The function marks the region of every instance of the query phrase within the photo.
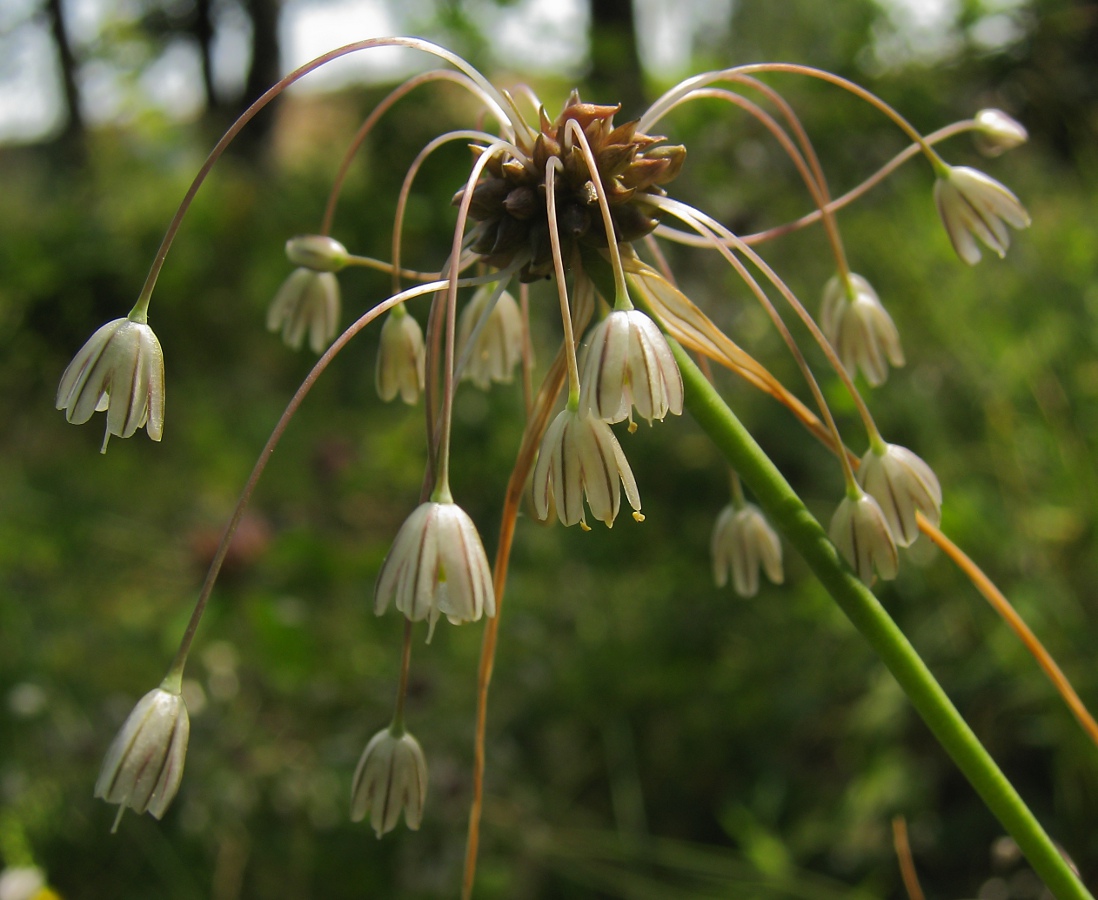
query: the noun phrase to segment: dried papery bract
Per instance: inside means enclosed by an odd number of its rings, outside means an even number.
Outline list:
[[[1016,196],[1003,185],[978,170],[961,166],[946,166],[935,182],[934,195],[939,212],[951,241],[959,257],[970,265],[975,265],[982,258],[977,239],[1001,257],[1005,255],[1011,241],[1007,225],[1020,229],[1028,227],[1031,221],[1029,215]]]
[[[916,513],[922,513],[931,524],[937,526],[941,518],[942,492],[939,481],[929,465],[907,448],[892,444],[871,447],[863,457],[856,477],[863,489],[877,501],[887,521],[892,535],[898,545],[902,547],[910,546],[920,535]]]
[[[105,757],[94,790],[94,796],[121,806],[112,831],[117,829],[123,810],[128,807],[139,813],[148,811],[157,819],[162,817],[178,790],[182,776],[189,734],[189,718],[186,705],[181,694],[161,686],[145,695],[137,704],[117,734]]]
[[[668,413],[681,415],[683,402],[682,378],[666,340],[652,319],[640,311],[615,309],[591,333],[581,380],[580,409],[589,408],[604,421],[617,422],[626,418],[635,404],[638,415],[650,422],[654,419],[662,420]]]
[[[745,503],[739,507],[731,503],[720,512],[712,533],[710,547],[714,579],[717,587],[725,587],[731,575],[734,588],[740,596],[751,597],[758,593],[760,566],[773,584],[782,584],[784,579],[781,541],[761,510],[755,504]]]
[[[425,347],[423,333],[417,321],[401,305],[394,308],[387,316],[381,332],[375,374],[376,389],[382,400],[389,402],[399,394],[406,404],[415,404],[425,385]]]
[[[535,510],[539,518],[545,520],[554,504],[561,522],[567,526],[579,523],[586,527],[583,504],[585,495],[594,517],[611,527],[620,507],[620,486],[624,486],[626,496],[639,522],[641,504],[635,480],[623,451],[608,424],[587,411],[564,409],[551,423],[542,441],[533,475],[533,495]]]
[[[524,340],[524,325],[518,304],[508,291],[501,292],[470,347],[469,343],[492,298],[495,289],[489,284],[478,289],[463,310],[459,319],[457,338],[457,354],[459,358],[468,356],[461,379],[470,381],[480,389],[486,390],[492,382],[509,384],[512,380],[514,369],[521,362]]]
[[[95,412],[107,411],[106,429],[101,452],[105,452],[111,434],[126,438],[145,425],[150,438],[159,442],[163,431],[165,386],[163,354],[158,339],[143,317],[115,319],[99,328],[75,356],[62,375],[56,398],[56,408],[65,410],[67,421],[76,424],[86,423]]]
[[[495,616],[495,597],[490,568],[477,529],[467,514],[453,502],[428,501],[420,505],[403,524],[379,572],[375,592],[375,614],[382,615],[391,603],[411,621],[428,620],[428,643],[440,615],[445,615],[453,625],[478,620],[484,615]]]
[[[885,516],[876,500],[868,494],[855,488],[856,494],[846,496],[837,509],[832,519],[829,531],[830,538],[861,581],[870,586],[874,580],[874,570],[884,580],[894,579],[898,571],[898,553]]]
[[[428,775],[425,757],[419,744],[413,736],[399,727],[393,726],[379,732],[370,740],[360,758],[353,778],[351,809],[351,820],[355,822],[363,820],[369,811],[371,826],[379,839],[395,828],[403,811],[406,826],[413,831],[419,829],[426,799]]]
[[[859,367],[870,385],[879,386],[887,380],[890,366],[903,367],[905,360],[897,328],[872,287],[864,277],[850,273],[849,289],[840,276],[834,276],[825,286],[820,316],[820,328],[836,351],[846,371],[853,377]]]

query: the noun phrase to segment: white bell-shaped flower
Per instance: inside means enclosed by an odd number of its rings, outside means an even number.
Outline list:
[[[820,316],[820,327],[836,352],[849,375],[854,377],[859,367],[872,387],[886,382],[890,366],[901,367],[906,363],[897,328],[872,287],[864,277],[851,272],[849,292],[839,275],[832,277],[825,286]]]
[[[351,809],[351,821],[360,822],[369,811],[371,825],[378,838],[395,828],[403,811],[406,826],[413,831],[419,828],[426,799],[428,774],[425,757],[419,744],[413,736],[402,729],[390,727],[380,731],[370,740],[360,758],[353,779]]]
[[[861,581],[870,586],[874,579],[874,569],[884,581],[894,579],[898,571],[898,556],[897,549],[885,516],[876,500],[860,489],[856,497],[848,496],[841,502],[832,519],[829,532],[830,538]]]
[[[1016,196],[1002,184],[976,169],[953,165],[937,178],[934,190],[935,200],[941,217],[954,248],[961,259],[970,265],[974,265],[982,258],[977,239],[1002,258],[1011,244],[1007,224],[1018,230],[1028,227],[1031,220],[1026,210]]]
[[[936,527],[940,521],[943,496],[939,481],[929,465],[910,450],[898,445],[886,444],[876,448],[872,447],[863,457],[856,478],[865,491],[876,500],[886,519],[895,542],[902,547],[910,546],[920,535],[915,513],[920,512]]]
[[[493,383],[511,383],[515,367],[521,362],[524,342],[524,328],[522,314],[518,304],[509,292],[503,290],[487,315],[486,310],[494,292],[493,286],[487,284],[478,289],[459,317],[457,339],[458,357],[466,360],[461,377],[485,391]],[[483,317],[484,321],[474,339],[474,333]]]
[[[746,503],[739,507],[730,504],[721,511],[713,529],[710,545],[714,579],[717,587],[725,587],[731,575],[734,588],[740,596],[751,597],[758,593],[760,567],[764,570],[769,580],[776,585],[784,581],[781,541],[757,505]]]

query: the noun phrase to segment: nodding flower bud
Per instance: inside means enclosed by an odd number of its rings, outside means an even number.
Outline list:
[[[376,390],[383,401],[390,402],[399,393],[403,402],[410,405],[416,403],[425,383],[425,345],[422,330],[414,317],[407,313],[402,304],[398,305],[388,314],[382,327],[375,373]]]
[[[323,353],[336,335],[340,311],[340,295],[338,281],[333,273],[300,266],[291,274],[279,289],[268,310],[267,329],[273,332],[281,329],[283,342],[295,350],[300,348],[308,331],[310,348],[317,354]]]
[[[501,292],[473,340],[474,332],[486,312],[486,307],[494,292],[493,286],[485,285],[478,290],[463,310],[459,319],[457,339],[459,356],[463,358],[468,354],[461,377],[472,382],[480,389],[487,390],[491,383],[511,383],[514,369],[521,360],[524,341],[524,326],[519,305],[508,291]]]
[[[107,752],[94,789],[94,796],[121,806],[112,831],[116,830],[125,807],[133,808],[138,814],[148,811],[157,819],[161,818],[177,792],[181,780],[189,734],[189,719],[186,706],[181,694],[161,688],[148,692],[137,704],[124,723]]]
[[[308,268],[320,272],[338,272],[346,266],[350,255],[343,245],[334,239],[325,235],[300,235],[287,240],[285,247],[287,257],[295,266]]]
[[[870,385],[879,386],[887,380],[890,365],[900,367],[906,363],[897,328],[872,287],[864,277],[851,273],[847,285],[840,276],[833,276],[825,287],[820,317],[820,327],[836,352],[848,374],[853,378],[857,368],[861,369]]]
[[[898,553],[885,516],[876,500],[856,487],[857,496],[848,496],[841,502],[832,519],[829,532],[830,538],[861,581],[870,586],[874,579],[874,568],[883,580],[894,579],[898,571]]]
[[[931,524],[937,526],[941,518],[942,492],[939,481],[930,467],[913,452],[899,445],[887,444],[871,449],[863,457],[856,477],[865,491],[877,500],[897,544],[902,547],[909,546],[920,536],[916,513],[921,512]]]
[[[369,741],[357,765],[352,788],[351,819],[355,822],[361,821],[370,811],[370,823],[379,839],[386,833],[394,829],[403,810],[407,827],[412,830],[419,830],[427,790],[427,768],[423,751],[414,737],[396,725],[378,733]]]
[[[975,265],[981,258],[981,252],[976,242],[977,238],[1000,257],[1004,257],[1010,243],[1010,236],[1006,224],[1020,230],[1029,226],[1030,217],[1016,196],[1002,184],[979,171],[968,167],[952,166],[937,178],[934,193],[939,212],[957,254],[966,264]]]
[[[997,156],[1028,141],[1028,132],[1019,122],[1000,110],[996,109],[983,109],[974,117],[977,125],[974,135],[977,147],[984,155],[991,157]]]
[[[110,436],[130,437],[139,428],[146,426],[149,437],[157,441],[161,440],[163,428],[165,383],[163,354],[156,336],[144,320],[119,318],[100,327],[71,361],[62,376],[56,398],[56,408],[65,410],[67,421],[76,424],[84,424],[97,411],[107,411],[106,430],[101,452],[105,452]]]
[[[760,566],[773,584],[782,584],[784,577],[780,540],[760,509],[750,502],[739,508],[731,504],[724,508],[716,521],[711,538],[711,557],[715,582],[718,587],[724,587],[728,582],[730,572],[736,592],[745,597],[753,597],[758,591]]]

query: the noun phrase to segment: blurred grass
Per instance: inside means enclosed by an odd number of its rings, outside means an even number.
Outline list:
[[[280,250],[285,237],[315,228],[339,154],[368,98],[353,94],[325,102],[323,115],[290,106],[265,169],[228,159],[200,195],[166,266],[150,315],[168,357],[168,419],[162,446],[139,435],[98,456],[99,424],[73,429],[52,407],[57,376],[95,326],[128,310],[169,217],[207,143],[199,132],[180,127],[95,135],[87,169],[60,169],[46,152],[4,150],[0,227],[0,857],[9,865],[34,858],[66,898],[453,896],[468,809],[478,627],[441,627],[431,647],[415,644],[408,722],[428,753],[432,787],[422,832],[375,838],[345,820],[351,773],[365,740],[388,720],[397,679],[400,622],[371,615],[373,578],[399,523],[417,500],[423,460],[421,411],[381,405],[373,392],[373,336],[356,341],[307,400],[272,462],[202,628],[188,675],[193,728],[184,787],[163,824],[130,815],[110,838],[112,811],[89,796],[102,750],[134,701],[163,675],[222,525],[259,448],[311,359],[288,351],[262,329],[265,306],[289,268]],[[481,897],[899,897],[888,821],[906,814],[927,896],[971,896],[998,868],[989,851],[999,832],[877,664],[794,557],[787,561],[787,584],[745,602],[710,585],[707,538],[727,488],[721,463],[690,421],[674,421],[621,438],[639,481],[647,521],[589,533],[519,523],[492,699]],[[870,279],[898,322],[910,364],[870,397],[885,436],[913,448],[936,468],[946,492],[945,527],[1006,590],[1092,707],[1098,706],[1094,448],[1098,410],[1098,247],[1093,173],[1066,168],[1036,145],[986,166],[1027,201],[1035,221],[1006,259],[968,270],[955,260],[930,202],[930,177],[914,167],[840,217],[854,269]],[[969,585],[925,548],[916,548],[881,596],[1020,791],[1092,881],[1098,869],[1098,757],[1029,658]],[[806,208],[771,151],[733,153],[745,135],[699,107],[668,122],[668,134],[694,148],[679,193],[734,221],[765,227]],[[454,489],[490,544],[520,426],[517,388],[461,391],[455,424]],[[352,175],[335,231],[353,249],[385,256],[394,184],[419,145],[452,115],[443,100],[414,100]],[[779,409],[721,376],[737,411],[823,519],[841,486],[837,470]],[[686,289],[793,386],[794,373],[739,286],[712,259],[674,252]],[[837,193],[897,146],[860,112],[810,102],[810,120]],[[423,201],[413,204],[411,264],[431,265],[445,245],[465,150],[426,169]],[[764,252],[811,307],[829,271],[821,235],[797,235]],[[342,277],[345,321],[385,295],[387,279],[354,270]],[[556,334],[552,294],[535,291],[544,363]],[[907,90],[929,122],[946,116],[927,87]],[[958,140],[948,158],[971,163],[977,158]]]

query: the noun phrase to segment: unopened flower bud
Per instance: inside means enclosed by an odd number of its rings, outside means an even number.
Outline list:
[[[368,743],[357,765],[352,788],[351,819],[355,822],[361,821],[370,811],[370,823],[379,839],[386,833],[394,829],[403,811],[407,828],[417,831],[420,825],[427,792],[427,768],[423,751],[414,737],[400,728],[390,727],[376,734]]]
[[[286,256],[292,264],[321,272],[337,272],[346,266],[350,255],[341,243],[326,235],[300,235],[287,240],[285,247]]]
[[[974,117],[978,127],[974,133],[977,147],[984,155],[991,157],[997,156],[1028,141],[1028,132],[1019,122],[1000,110],[996,109],[983,109]]]
[[[105,452],[110,435],[128,438],[144,425],[149,437],[159,442],[163,430],[165,385],[163,352],[155,335],[143,318],[137,320],[126,318],[116,319],[100,327],[71,361],[62,376],[56,398],[56,408],[65,410],[67,421],[76,424],[84,424],[97,411],[107,411],[106,430],[101,452]]]
[[[117,734],[107,753],[94,789],[94,796],[121,806],[112,831],[116,829],[125,808],[130,807],[138,813],[148,811],[157,819],[161,818],[177,792],[182,775],[189,733],[189,718],[182,694],[161,688],[148,692],[137,704]]]

